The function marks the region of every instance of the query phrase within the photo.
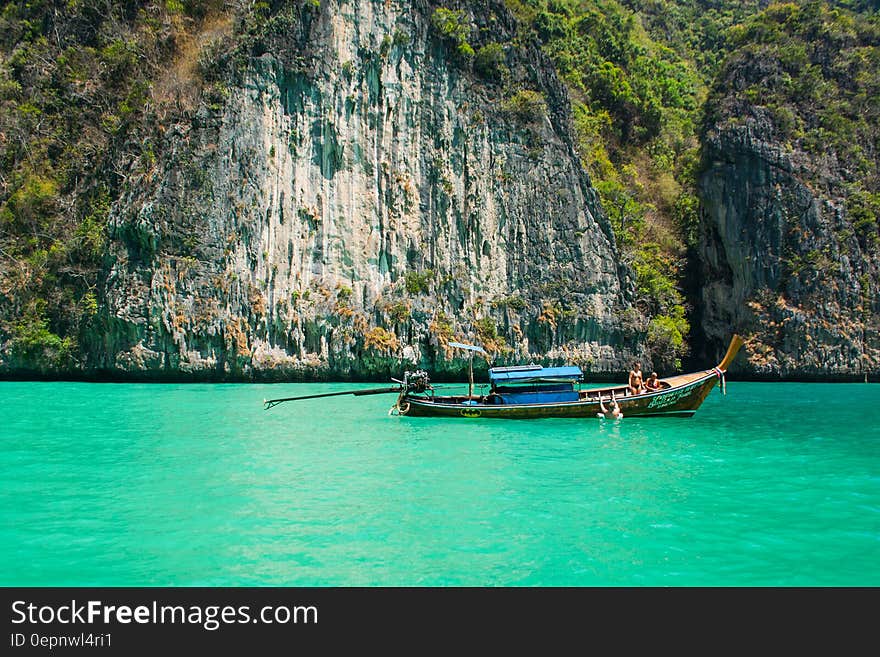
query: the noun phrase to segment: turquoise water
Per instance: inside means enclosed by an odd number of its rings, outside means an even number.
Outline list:
[[[693,585],[880,585],[880,386],[865,384],[785,384],[729,383],[727,397],[714,390],[694,418],[626,418],[622,421],[572,420],[501,421],[389,417],[393,395],[321,399],[284,404],[263,412],[262,398],[350,389],[352,384],[248,385],[157,385],[3,382],[0,416],[0,553],[3,585],[191,586],[206,585],[503,585],[670,586]]]

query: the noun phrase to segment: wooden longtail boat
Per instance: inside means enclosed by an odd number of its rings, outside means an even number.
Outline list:
[[[402,381],[396,380],[397,387],[330,393],[264,401],[267,409],[281,402],[309,398],[350,394],[365,395],[398,392],[398,399],[391,412],[405,416],[416,416],[519,419],[557,417],[576,418],[595,418],[601,414],[600,395],[607,407],[613,393],[624,417],[649,416],[669,416],[688,417],[693,415],[718,382],[724,390],[724,375],[744,342],[735,334],[722,361],[715,368],[660,379],[660,390],[631,395],[626,385],[581,389],[582,371],[577,367],[543,367],[535,365],[493,368],[489,369],[490,391],[486,394],[473,395],[472,353],[483,352],[482,348],[456,343],[450,345],[472,351],[468,394],[456,396],[436,395],[426,371],[407,372]]]
[[[600,414],[600,395],[608,407],[613,392],[624,417],[643,416],[692,416],[716,384],[724,381],[724,375],[742,344],[742,339],[735,335],[722,362],[713,369],[660,379],[661,389],[631,396],[626,385],[587,389],[579,389],[582,373],[579,367],[562,367],[548,368],[529,366],[489,369],[491,389],[487,395],[447,396],[434,395],[429,387],[420,391],[418,382],[414,390],[408,385],[400,394],[396,408],[401,415],[414,416],[440,416],[478,418],[506,418],[583,417],[594,418]]]

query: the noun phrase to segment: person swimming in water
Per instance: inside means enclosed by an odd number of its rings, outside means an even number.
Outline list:
[[[620,419],[624,417],[612,390],[611,397],[611,406],[607,409],[602,396],[600,392],[599,399],[601,413],[597,413],[597,417],[607,419]]]

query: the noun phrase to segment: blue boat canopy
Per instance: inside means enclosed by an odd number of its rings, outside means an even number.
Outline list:
[[[582,370],[576,366],[552,367],[525,366],[521,367],[511,367],[493,368],[489,370],[489,378],[492,383],[508,382],[513,383],[522,383],[530,381],[571,381],[580,380],[583,376]]]

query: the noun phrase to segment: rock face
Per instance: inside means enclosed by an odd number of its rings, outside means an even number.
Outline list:
[[[511,45],[516,25],[501,2],[470,2],[464,16],[474,50],[496,41],[504,53],[498,76],[481,75],[433,23],[434,2],[328,1],[291,10],[279,27],[226,72],[220,94],[204,99],[190,120],[165,128],[153,162],[131,162],[125,191],[111,209],[112,258],[99,328],[86,342],[90,369],[119,375],[219,379],[362,378],[388,375],[408,363],[453,376],[464,365],[447,346],[449,339],[474,340],[495,351],[499,361],[535,360],[576,362],[593,372],[623,371],[640,349],[640,336],[625,330],[620,319],[634,292],[627,269],[619,266],[612,234],[571,143],[568,96],[538,47]]]
[[[700,250],[701,288],[698,299],[701,330],[705,333],[706,357],[711,361],[721,353],[732,330],[747,336],[747,352],[732,369],[752,376],[859,379],[880,371],[880,263],[876,242],[859,238],[841,191],[840,169],[832,153],[820,157],[782,146],[771,118],[758,107],[739,107],[726,113],[740,120],[721,120],[709,130],[704,148],[704,171],[699,184],[704,213]]]

